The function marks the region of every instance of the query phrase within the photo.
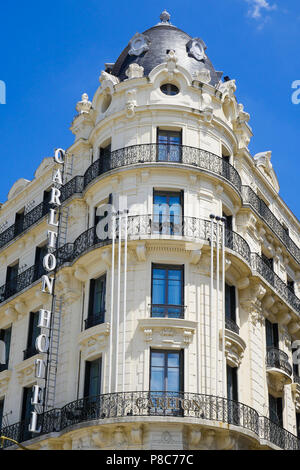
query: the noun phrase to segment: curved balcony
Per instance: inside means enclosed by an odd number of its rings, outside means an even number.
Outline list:
[[[272,347],[267,349],[266,362],[267,372],[272,375],[275,380],[279,379],[281,382],[282,380],[286,383],[283,384],[288,384],[292,383],[292,367],[288,359],[288,355],[284,352],[277,348]]]
[[[40,436],[52,433],[66,433],[71,426],[92,421],[97,421],[97,425],[106,423],[107,419],[113,418],[116,423],[119,418],[130,418],[131,422],[133,417],[143,417],[145,421],[149,418],[158,417],[161,421],[164,416],[168,422],[173,418],[181,420],[192,418],[194,424],[196,419],[205,426],[218,426],[222,423],[239,428],[239,432],[251,433],[258,440],[263,441],[262,446],[271,443],[285,450],[300,450],[300,440],[295,436],[271,421],[265,417],[260,417],[254,409],[239,402],[216,396],[182,392],[164,392],[136,391],[134,392],[123,392],[86,397],[72,402],[59,409],[54,409],[39,415],[38,424],[41,428]],[[23,442],[37,436],[29,433],[27,423],[21,422],[1,429],[1,434],[19,442]],[[4,448],[13,445],[10,441],[4,441]]]
[[[266,205],[249,186],[242,186],[240,177],[236,169],[226,161],[213,153],[193,147],[167,144],[142,144],[123,148],[108,153],[90,165],[83,176],[75,176],[61,188],[61,202],[67,201],[72,195],[82,193],[89,184],[100,175],[115,169],[135,165],[149,163],[177,164],[190,165],[223,178],[231,184],[241,195],[243,205],[250,206],[278,237],[296,261],[300,264],[300,249],[289,236],[283,226]],[[44,217],[49,210],[49,203],[42,202],[25,215],[22,225],[14,224],[0,234],[0,249],[15,238]]]
[[[211,234],[211,221],[192,217],[177,217],[177,221],[172,218],[172,222],[168,220],[158,223],[153,215],[136,215],[128,217],[127,231],[129,240],[153,238],[180,239],[184,238],[193,241],[203,241],[210,242]],[[248,243],[237,233],[226,229],[225,234],[225,246],[244,260],[255,274],[259,274],[264,280],[268,282],[275,292],[297,312],[300,314],[300,300],[263,260],[257,253],[251,253]],[[91,248],[103,246],[111,244],[111,239],[100,240],[97,236],[95,226],[83,232],[73,243],[68,243],[59,248],[56,253],[57,259],[57,268],[61,267],[65,262],[73,262]],[[45,272],[42,266],[34,265],[16,277],[15,283],[4,284],[0,288],[0,304],[4,301],[28,287],[40,278]],[[215,243],[216,237],[216,224],[214,223],[213,237]],[[222,235],[222,229],[220,225],[220,235]],[[118,230],[118,220],[115,228]]]
[[[235,333],[239,335],[239,326],[232,320],[228,318],[225,318],[225,327],[226,329]]]

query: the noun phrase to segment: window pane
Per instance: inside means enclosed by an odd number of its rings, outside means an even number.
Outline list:
[[[180,363],[179,353],[169,353],[168,356],[168,367],[179,367]]]
[[[154,367],[156,368],[152,368],[151,375],[151,382],[150,387],[151,391],[164,391],[165,387],[164,382],[164,369],[160,367]]]
[[[164,358],[165,356],[163,352],[152,352],[152,363],[151,361],[152,366],[159,366],[163,367],[164,365]]]
[[[179,392],[180,390],[179,370],[180,369],[175,368],[174,369],[170,369],[168,370],[167,387],[167,391],[172,391]]]

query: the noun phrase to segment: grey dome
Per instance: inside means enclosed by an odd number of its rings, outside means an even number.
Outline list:
[[[218,84],[223,72],[216,72],[210,60],[205,56],[201,61],[189,55],[187,44],[193,39],[191,36],[169,23],[163,22],[147,30],[142,34],[149,39],[148,45],[148,49],[137,56],[129,54],[130,48],[130,44],[125,48],[111,69],[111,73],[116,76],[122,81],[128,78],[125,73],[130,64],[135,63],[143,67],[145,76],[148,76],[151,71],[158,65],[166,61],[166,55],[168,50],[175,50],[178,60],[178,64],[184,67],[192,74],[205,68],[209,70],[211,75],[211,80],[210,84],[214,86]]]

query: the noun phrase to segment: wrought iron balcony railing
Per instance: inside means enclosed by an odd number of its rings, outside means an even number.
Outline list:
[[[191,217],[182,217],[174,233],[174,226],[167,221],[163,222],[162,229],[158,230],[155,224],[154,216],[149,215],[128,216],[127,231],[129,239],[141,239],[150,236],[163,235],[171,239],[174,237],[185,237],[194,240],[210,241],[211,235],[211,222],[207,220]],[[263,260],[257,253],[252,253],[248,244],[240,235],[232,231],[226,229],[225,234],[225,247],[242,257],[255,274],[257,273],[268,282],[277,294],[283,298],[294,310],[300,314],[300,300]],[[97,236],[95,226],[83,232],[73,243],[68,243],[59,248],[56,254],[58,267],[67,262],[72,262],[88,250],[96,246],[103,246],[111,243],[111,239],[100,240]],[[26,288],[40,278],[44,272],[42,266],[33,265],[17,277],[15,283],[4,284],[0,289],[0,303]],[[214,224],[213,237],[215,243],[216,238],[216,224]],[[222,235],[222,229],[220,225],[220,238]],[[115,227],[118,232],[118,220]]]
[[[299,264],[300,262],[300,249],[290,237],[284,227],[279,221],[263,200],[253,191],[251,187],[247,186],[242,186],[242,193],[243,205],[250,205],[253,210],[259,215],[273,232],[280,239],[291,255]]]
[[[157,163],[180,164],[191,165],[219,176],[228,181],[241,195],[244,205],[249,205],[265,222],[279,238],[297,262],[300,263],[300,249],[289,236],[286,230],[269,208],[255,193],[249,186],[242,186],[240,177],[236,169],[226,161],[213,153],[192,147],[166,144],[142,144],[123,148],[107,153],[101,158],[92,163],[83,176],[76,176],[65,184],[61,189],[61,201],[63,202],[70,198],[72,195],[82,193],[89,184],[100,175],[115,169],[130,165],[134,165],[148,163]],[[0,249],[21,233],[38,221],[49,211],[49,203],[42,202],[25,215],[21,227],[13,225],[0,234]]]
[[[225,318],[225,328],[235,333],[239,334],[239,327],[234,320],[233,320],[229,318]]]
[[[237,426],[253,433],[260,439],[274,444],[282,449],[289,450],[300,450],[300,441],[297,437],[267,418],[259,416],[256,410],[239,402],[216,396],[182,392],[137,391],[133,392],[123,392],[86,397],[70,403],[59,409],[54,409],[38,416],[38,426],[42,426],[40,435],[56,432],[67,431],[70,426],[77,425],[85,422],[110,418],[117,418],[136,417],[151,417],[156,416],[170,418],[171,416],[183,419],[193,418],[193,422],[199,420],[219,422]],[[36,437],[28,432],[28,422],[21,422],[1,429],[1,434],[20,442]],[[3,447],[8,447],[13,444],[6,440]]]
[[[184,314],[186,307],[186,306],[181,305],[151,304],[151,317],[156,318],[184,318]]]
[[[292,367],[288,359],[288,355],[284,352],[277,348],[272,347],[267,349],[266,362],[267,369],[270,368],[274,368],[282,370],[290,376],[292,375]]]
[[[105,311],[102,311],[97,314],[89,315],[85,321],[85,329],[87,329],[102,323],[104,323],[105,313]]]
[[[25,215],[23,221],[18,221],[14,224],[9,227],[4,231],[0,235],[0,249],[11,241],[16,237],[22,233],[28,228],[37,222],[46,215],[49,211],[49,204],[45,202],[42,202]]]

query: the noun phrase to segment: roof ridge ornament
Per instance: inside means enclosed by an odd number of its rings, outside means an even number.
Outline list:
[[[161,23],[166,23],[170,24],[170,15],[166,10],[166,9],[161,13],[160,17]]]

